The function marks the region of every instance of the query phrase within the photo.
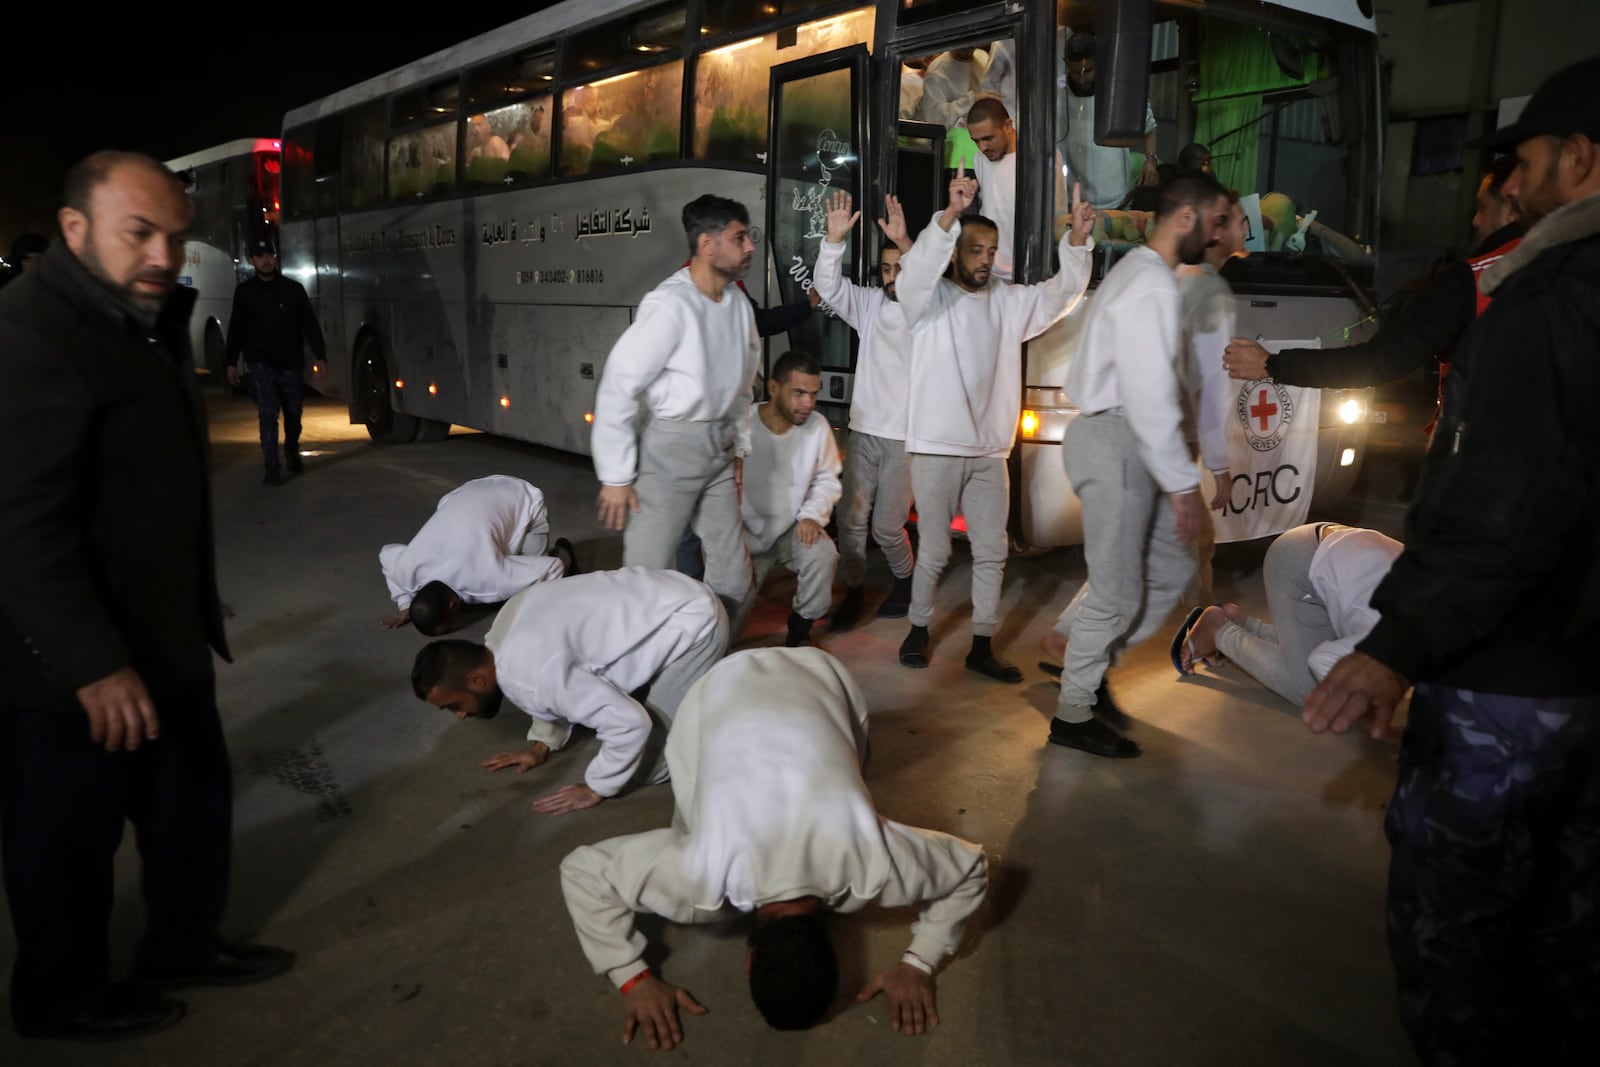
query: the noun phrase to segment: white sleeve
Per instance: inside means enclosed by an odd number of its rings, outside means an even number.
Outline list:
[[[396,577],[395,561],[404,551],[407,546],[403,544],[391,544],[382,547],[379,554],[380,564],[389,594],[396,604],[399,610],[407,610],[416,591],[401,584]]]
[[[605,362],[595,400],[594,420],[591,435],[591,450],[598,480],[605,485],[630,486],[637,476],[638,444],[637,423],[641,401],[649,385],[658,377],[684,333],[668,301],[650,293],[644,300],[635,319],[613,346]]]
[[[812,476],[806,496],[799,510],[798,519],[810,519],[826,527],[833,509],[842,495],[842,486],[840,477],[842,466],[832,428],[824,423],[823,430],[818,434],[819,442],[817,453],[813,458]]]
[[[1364,632],[1362,635],[1335,639],[1321,643],[1308,655],[1307,664],[1314,678],[1320,683],[1340,660],[1354,651],[1356,644],[1365,637]]]
[[[1197,405],[1196,425],[1202,460],[1207,469],[1214,472],[1231,469],[1231,458],[1227,434],[1227,420],[1230,397],[1237,394],[1237,386],[1222,367],[1223,351],[1235,333],[1236,314],[1228,297],[1224,293],[1221,298],[1225,305],[1216,324],[1206,323],[1192,335],[1193,357],[1198,364],[1200,389]]]
[[[639,770],[653,723],[645,708],[609,682],[576,663],[569,663],[561,667],[551,664],[544,669],[561,671],[560,677],[544,681],[550,704],[568,721],[594,729],[600,744],[600,750],[591,761],[585,773],[585,784],[602,796],[610,797],[618,794]]]
[[[946,231],[939,226],[940,211],[924,228],[909,251],[903,255],[896,289],[898,300],[902,307],[908,330],[915,329],[928,312],[935,292],[958,242],[961,227],[958,220]]]
[[[618,988],[641,970],[646,940],[634,927],[635,912],[652,912],[676,922],[692,922],[696,915],[681,903],[674,906],[669,897],[674,887],[682,885],[682,853],[676,845],[680,836],[671,829],[660,829],[611,839],[578,848],[564,858],[560,869],[563,895],[584,954],[597,974],[607,975]]]
[[[1092,271],[1093,237],[1087,238],[1082,246],[1070,245],[1070,231],[1063,235],[1058,245],[1060,270],[1047,281],[1030,285],[1004,285],[992,288],[992,292],[1005,301],[1007,317],[1020,316],[1022,320],[1021,336],[1025,341],[1037,337],[1070,312],[1085,291]]]
[[[745,375],[747,385],[745,393],[741,396],[736,394],[734,400],[734,408],[731,414],[735,430],[735,456],[741,459],[749,456],[753,448],[751,436],[752,430],[751,420],[755,400],[759,393],[760,353],[761,349],[753,312],[749,311],[749,321],[752,337],[752,352]],[[754,306],[752,301],[747,303],[747,309]]]
[[[1147,100],[1146,116],[1144,132],[1148,133],[1157,129],[1158,124],[1153,112],[1153,108]]]
[[[912,938],[908,951],[935,965],[957,950],[967,920],[981,904],[987,889],[987,862],[981,847],[947,834],[907,826],[883,820],[884,839],[894,860],[894,873],[876,902],[885,907],[919,906],[919,918],[911,927]]]
[[[846,245],[843,241],[836,244],[825,240],[821,243],[814,271],[813,284],[822,301],[829,307],[847,324],[859,333],[875,307],[874,296],[883,296],[881,291],[859,286],[842,277],[842,259]]]
[[[1124,413],[1136,440],[1140,459],[1164,493],[1188,492],[1198,488],[1199,476],[1183,435],[1183,414],[1177,368],[1167,361],[1170,354],[1179,353],[1182,346],[1180,298],[1175,289],[1143,292],[1139,299],[1127,299],[1121,316],[1107,316],[1112,337],[1106,350],[1114,352],[1113,366]]]
[[[549,719],[530,713],[531,722],[525,738],[531,743],[542,742],[553,752],[562,750],[570,740],[571,724],[559,719]]]
[[[515,553],[522,544],[527,543],[530,536],[536,536],[531,544],[537,548],[537,554],[543,554],[549,547],[549,528],[548,513],[542,491],[530,484],[525,484],[529,515],[525,528],[519,533],[517,542],[507,546],[510,553]]]

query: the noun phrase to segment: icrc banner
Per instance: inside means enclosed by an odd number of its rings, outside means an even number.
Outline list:
[[[1225,509],[1212,513],[1217,543],[1249,540],[1278,534],[1305,522],[1315,482],[1321,390],[1282,385],[1269,380],[1235,383],[1239,388],[1226,396],[1225,424],[1228,430],[1231,484]],[[1317,341],[1262,342],[1270,349],[1318,347]],[[1203,473],[1202,490],[1208,503],[1216,492],[1210,473]]]

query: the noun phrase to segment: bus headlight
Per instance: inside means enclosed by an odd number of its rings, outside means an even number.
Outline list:
[[[1338,408],[1338,416],[1344,424],[1354,424],[1361,420],[1365,413],[1364,407],[1361,402],[1352,398],[1343,401]]]
[[[1033,438],[1037,436],[1039,422],[1036,412],[1032,410],[1024,410],[1021,415],[1020,426],[1022,438]]]

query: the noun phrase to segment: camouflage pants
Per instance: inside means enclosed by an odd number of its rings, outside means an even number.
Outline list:
[[[1388,937],[1398,980],[1401,1014],[1419,1058],[1427,1065],[1593,1063],[1600,1034],[1600,697],[1524,698],[1418,685],[1403,745],[1399,780],[1385,824],[1392,851],[1388,900]]]
[[[300,437],[303,405],[303,372],[299,369],[281,369],[264,363],[252,362],[248,364],[252,392],[258,407],[260,440],[266,471],[277,472],[281,468],[278,453],[278,424],[280,408],[282,412],[285,452],[292,455],[297,451]]]

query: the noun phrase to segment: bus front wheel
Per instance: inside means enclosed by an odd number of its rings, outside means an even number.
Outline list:
[[[412,442],[418,433],[420,421],[417,417],[395,411],[391,401],[391,380],[385,356],[379,343],[369,336],[361,341],[356,358],[358,382],[358,413],[372,440],[379,445],[403,444]]]

